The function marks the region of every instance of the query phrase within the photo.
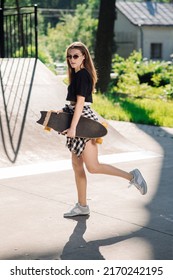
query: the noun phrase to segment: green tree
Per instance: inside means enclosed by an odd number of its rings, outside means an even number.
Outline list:
[[[49,52],[51,56],[54,61],[65,61],[65,50],[68,45],[74,41],[81,41],[86,44],[92,53],[94,52],[94,48],[93,50],[95,35],[97,27],[97,19],[92,18],[92,9],[85,4],[81,5],[77,5],[74,16],[70,14],[66,14],[61,17],[61,22],[57,24],[55,28],[48,28],[48,36],[45,41],[42,37],[42,44],[44,42],[45,47]]]
[[[1,2],[4,2],[4,6],[7,7],[8,6],[12,7],[16,6],[16,0],[1,0]],[[21,1],[17,1],[18,6],[23,6],[30,5],[31,4],[31,0],[19,0]]]
[[[20,6],[29,5],[39,4],[38,5],[39,7],[46,8],[51,8],[68,9],[75,9],[78,4],[83,4],[89,2],[86,0],[77,0],[73,1],[67,0],[36,0],[20,0]],[[1,2],[4,1],[6,6],[15,6],[15,0],[1,0]]]

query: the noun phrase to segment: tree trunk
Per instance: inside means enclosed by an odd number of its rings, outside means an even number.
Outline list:
[[[97,89],[101,91],[103,94],[107,89],[110,80],[111,64],[112,60],[113,40],[114,36],[114,32],[115,10],[115,4],[116,0],[100,0],[99,20],[96,38],[95,58],[95,62],[98,74],[98,78]]]

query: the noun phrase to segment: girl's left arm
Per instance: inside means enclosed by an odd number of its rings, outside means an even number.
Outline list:
[[[82,113],[84,105],[85,99],[85,97],[78,95],[77,96],[77,101],[75,107],[75,109],[71,124],[70,128],[67,131],[67,135],[68,137],[72,137],[72,138],[76,136],[76,128]]]

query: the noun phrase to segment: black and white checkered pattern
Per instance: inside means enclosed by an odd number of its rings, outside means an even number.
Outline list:
[[[88,141],[91,139],[87,138],[83,138],[77,137],[73,138],[67,137],[67,140],[66,145],[70,151],[74,153],[79,157],[82,153],[84,149],[87,142]],[[94,112],[91,109],[89,105],[85,105],[82,112],[82,116],[93,120],[98,121],[98,119]],[[66,104],[64,108],[63,109],[64,112],[70,113],[74,113],[75,106],[69,105]]]

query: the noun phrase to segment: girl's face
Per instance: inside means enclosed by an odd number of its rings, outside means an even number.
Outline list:
[[[85,57],[79,49],[69,49],[67,56],[67,58],[71,67],[75,69],[75,72],[77,72],[82,68],[84,67],[83,60],[84,62]]]

